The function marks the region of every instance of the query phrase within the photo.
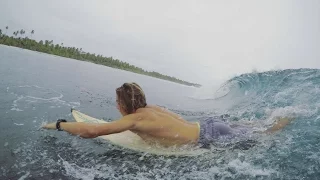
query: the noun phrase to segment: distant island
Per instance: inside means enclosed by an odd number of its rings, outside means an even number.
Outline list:
[[[135,66],[121,61],[117,59],[113,59],[112,57],[105,57],[101,55],[92,54],[87,52],[83,52],[82,48],[68,47],[63,46],[63,43],[59,44],[53,44],[53,40],[48,41],[48,40],[42,41],[44,40],[37,41],[26,36],[26,32],[22,29],[17,31],[14,31],[12,36],[6,35],[9,28],[7,25],[5,34],[1,28],[0,31],[0,44],[22,48],[40,52],[51,54],[59,56],[64,57],[75,59],[83,61],[87,61],[98,64],[104,65],[110,67],[124,70],[153,77],[178,83],[190,86],[200,87],[202,85],[181,80],[174,77],[169,76],[161,74],[157,72],[151,71],[146,71],[141,68]],[[31,38],[35,32],[33,29],[30,33]]]

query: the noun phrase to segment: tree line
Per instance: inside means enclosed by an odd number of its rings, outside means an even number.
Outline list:
[[[83,61],[87,61],[103,65],[110,67],[124,70],[157,78],[174,82],[182,84],[191,86],[200,87],[201,85],[181,80],[171,76],[164,75],[160,73],[152,71],[146,71],[141,68],[135,66],[125,62],[119,60],[112,57],[105,57],[101,55],[97,55],[94,53],[83,52],[82,48],[68,47],[64,47],[63,43],[59,44],[54,44],[52,40],[48,40],[42,41],[44,40],[37,41],[28,37],[24,29],[14,31],[12,36],[6,35],[9,28],[7,25],[5,28],[5,34],[0,28],[0,44],[22,48],[40,52],[51,54],[64,57],[75,59]],[[30,33],[31,38],[35,32],[33,29]]]

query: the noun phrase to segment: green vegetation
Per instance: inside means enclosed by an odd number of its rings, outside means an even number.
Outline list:
[[[26,36],[26,32],[23,29],[13,32],[13,36],[8,36],[7,33],[9,27],[7,25],[5,34],[0,28],[0,44],[22,48],[31,50],[55,55],[74,59],[91,62],[115,68],[133,72],[135,73],[142,74],[174,82],[191,86],[199,87],[202,85],[192,83],[178,79],[177,78],[161,74],[153,71],[151,72],[143,70],[143,69],[119,60],[111,57],[106,57],[99,55],[88,53],[83,51],[82,48],[68,47],[64,47],[62,42],[62,45],[57,44],[53,44],[53,40],[49,41],[47,40],[38,42],[35,40],[31,39]],[[31,37],[35,32],[33,29],[30,33]]]

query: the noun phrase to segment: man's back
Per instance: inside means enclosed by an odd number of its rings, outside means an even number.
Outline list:
[[[173,145],[177,144],[177,145],[189,143],[193,143],[197,142],[199,135],[199,125],[196,123],[191,123],[182,119],[180,116],[157,106],[149,106],[149,105],[144,108],[138,109],[136,113],[142,114],[140,119],[139,117],[136,123],[135,121],[135,127],[130,130],[137,134],[145,140],[150,142],[155,142],[159,143],[164,146],[169,145]]]

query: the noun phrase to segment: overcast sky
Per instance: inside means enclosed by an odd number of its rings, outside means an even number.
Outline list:
[[[54,40],[54,43],[63,43],[72,46],[81,47],[86,51],[111,56],[130,63],[148,70],[152,70],[186,80],[203,84],[209,84],[218,80],[224,80],[253,70],[264,71],[272,69],[301,68],[320,68],[320,0],[267,0],[263,1],[249,0],[223,0],[219,1],[211,0],[198,0],[188,1],[162,0],[158,1],[144,0],[125,1],[121,0],[108,1],[104,0],[0,0],[0,28],[5,31],[5,25],[9,26],[9,32],[23,28],[27,31],[35,30],[34,38]]]

